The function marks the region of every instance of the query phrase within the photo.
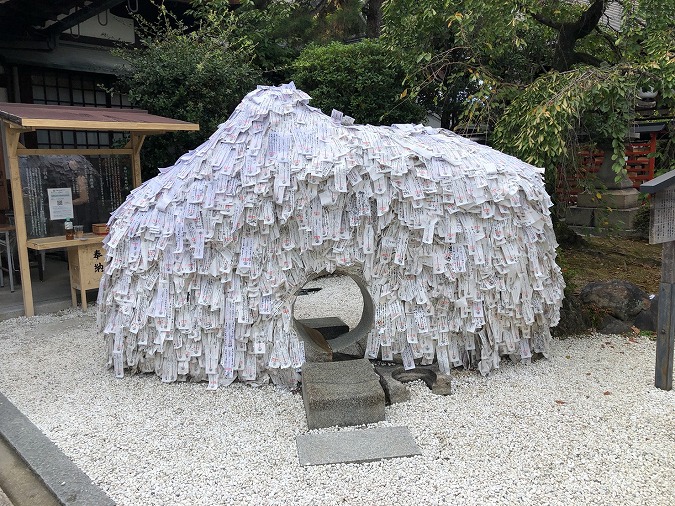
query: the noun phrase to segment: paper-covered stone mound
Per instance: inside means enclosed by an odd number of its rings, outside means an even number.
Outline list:
[[[248,95],[208,141],[132,192],[124,204],[113,213],[106,242],[107,261],[98,296],[99,326],[108,344],[108,360],[118,378],[128,371],[156,372],[165,383],[188,377],[209,381],[208,389],[241,381],[291,383],[304,359],[304,345],[295,328],[291,312],[297,292],[311,277],[340,270],[362,278],[375,304],[375,323],[368,337],[366,357],[390,360],[399,354],[410,369],[418,357],[426,364],[436,359],[442,373],[454,366],[476,365],[483,375],[499,365],[501,354],[528,360],[534,352],[547,353],[550,326],[557,325],[564,284],[554,257],[556,244],[549,213],[551,202],[543,187],[542,170],[444,130],[408,125],[387,127],[361,126],[335,110],[330,118],[308,104],[309,96],[291,85],[259,88]]]

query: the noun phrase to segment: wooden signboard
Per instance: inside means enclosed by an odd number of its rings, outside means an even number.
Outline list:
[[[654,194],[652,198],[650,213],[650,229],[649,240],[650,244],[657,244],[675,241],[675,186]]]

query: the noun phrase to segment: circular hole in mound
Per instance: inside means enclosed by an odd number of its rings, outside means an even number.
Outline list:
[[[299,290],[293,306],[293,317],[296,322],[296,331],[308,338],[325,351],[327,344],[334,353],[367,336],[373,325],[374,308],[372,300],[363,281],[356,275],[341,273],[320,276],[306,283]],[[305,331],[303,326],[317,331]]]
[[[404,383],[421,380],[430,388],[432,388],[437,379],[437,375],[433,370],[418,368],[406,370],[402,367],[397,367],[391,374],[392,378],[400,382]]]
[[[350,329],[356,327],[362,315],[363,309],[363,299],[360,289],[354,280],[346,275],[330,275],[317,278],[307,282],[299,291],[294,304],[293,315],[297,321],[336,318],[340,320]],[[333,337],[325,336],[327,340]]]

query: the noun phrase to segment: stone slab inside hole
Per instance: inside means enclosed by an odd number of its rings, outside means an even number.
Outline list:
[[[298,320],[303,325],[319,331],[325,339],[329,341],[349,331],[349,327],[339,318],[335,317],[322,317],[320,318],[314,318]]]
[[[301,466],[318,465],[342,463],[353,463],[368,462],[386,459],[421,455],[421,451],[407,427],[379,427],[330,433],[297,435],[296,440],[299,462]]]

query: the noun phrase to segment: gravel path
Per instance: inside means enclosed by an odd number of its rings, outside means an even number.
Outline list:
[[[412,401],[387,408],[385,425],[408,426],[422,450],[423,456],[361,464],[299,467],[294,437],[307,431],[301,397],[269,386],[257,389],[236,384],[211,393],[204,384],[162,384],[154,374],[115,380],[111,371],[104,370],[103,342],[95,333],[93,308],[87,313],[68,311],[59,315],[15,319],[0,323],[0,390],[121,506],[141,505],[274,504],[322,505],[429,504],[546,504],[675,505],[675,393],[653,388],[655,344],[644,337],[588,336],[552,342],[554,357],[521,367],[503,361],[501,369],[485,379],[476,372],[456,371],[453,396],[435,397],[423,384],[411,384]]]

